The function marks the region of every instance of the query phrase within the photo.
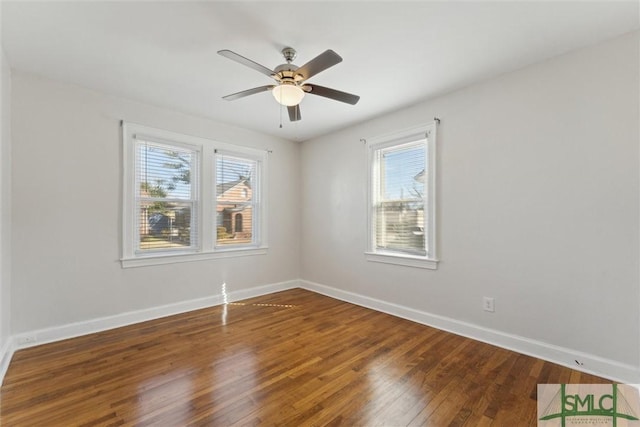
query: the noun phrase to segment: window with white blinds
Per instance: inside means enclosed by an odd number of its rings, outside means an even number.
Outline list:
[[[180,134],[129,123],[123,123],[123,250],[122,263],[123,267],[160,264],[232,256],[257,255],[266,253],[266,216],[264,211],[266,168],[266,151],[258,150]]]
[[[216,245],[220,247],[232,245],[246,245],[256,244],[259,240],[256,223],[259,218],[259,183],[257,179],[260,162],[258,160],[227,153],[217,150],[215,158],[216,182]]]
[[[369,246],[367,254],[369,260],[429,268],[435,268],[436,263],[435,237],[435,123],[407,130],[390,136],[374,138],[369,142],[369,212],[368,216],[369,232]]]
[[[426,143],[422,140],[376,150],[375,155],[376,173],[374,183],[374,198],[373,211],[375,227],[375,249],[395,251],[411,254],[426,256],[426,251],[424,233],[425,218],[424,211],[425,188],[424,181],[425,171]]]
[[[153,142],[136,138],[136,183],[137,195],[136,199],[137,225],[137,252],[168,251],[181,251],[197,249],[197,195],[195,190],[197,186],[193,180],[198,176],[194,173],[194,166],[197,162],[197,150]]]

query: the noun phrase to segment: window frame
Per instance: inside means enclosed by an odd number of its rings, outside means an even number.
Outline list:
[[[214,207],[214,215],[216,227],[214,241],[214,250],[219,251],[226,251],[234,248],[239,249],[246,247],[251,247],[260,246],[263,234],[263,228],[259,225],[264,212],[260,208],[262,203],[263,183],[263,179],[261,176],[264,166],[263,155],[261,152],[259,157],[253,153],[242,154],[232,150],[217,148],[214,151],[212,169],[213,177],[217,177],[217,159],[219,155],[222,156],[234,157],[246,160],[256,161],[256,176],[258,176],[257,182],[252,184],[252,196],[250,202],[245,202],[242,204],[252,207],[252,242],[248,244],[237,244],[230,247],[226,244],[222,245],[217,242],[217,207],[218,203],[217,194],[213,201]],[[214,182],[212,188],[216,194],[216,183]]]
[[[122,121],[123,162],[122,171],[122,243],[121,264],[123,268],[243,256],[267,254],[267,194],[267,151],[217,141],[183,134]],[[197,154],[194,162],[192,174],[194,185],[192,198],[195,202],[195,230],[191,230],[196,245],[184,250],[174,249],[138,252],[139,232],[137,221],[137,198],[136,155],[137,139],[171,147],[194,150]],[[215,161],[216,149],[232,156],[254,160],[258,162],[256,193],[258,198],[254,205],[257,212],[258,219],[253,225],[256,230],[257,236],[254,242],[235,245],[216,246],[216,186]]]
[[[191,245],[187,248],[182,249],[178,248],[165,248],[144,250],[140,249],[140,233],[136,232],[133,236],[134,240],[134,245],[133,250],[137,257],[151,256],[155,253],[162,255],[169,254],[180,254],[197,252],[199,237],[197,232],[200,212],[199,206],[200,204],[199,190],[200,184],[199,164],[202,153],[200,147],[198,147],[177,142],[169,143],[147,135],[141,135],[140,140],[134,136],[133,148],[134,164],[134,178],[135,182],[132,190],[133,196],[133,215],[134,227],[137,231],[139,226],[138,214],[141,201],[145,199],[152,201],[153,197],[141,198],[137,190],[141,183],[139,176],[136,172],[136,168],[139,161],[138,142],[143,141],[157,147],[175,148],[182,150],[187,150],[193,152],[193,160],[191,166],[191,176],[193,177],[190,184],[190,199],[183,199],[177,198],[173,199],[167,198],[159,199],[156,201],[162,201],[180,203],[187,203],[191,205],[190,222],[190,239]]]
[[[438,268],[439,260],[437,254],[437,236],[436,195],[437,159],[436,146],[437,122],[432,122],[388,134],[366,139],[368,147],[367,154],[367,245],[365,256],[367,261],[430,269],[434,270]],[[424,207],[423,227],[425,231],[425,249],[426,255],[415,255],[400,251],[376,248],[376,230],[375,205],[377,198],[374,190],[376,186],[376,162],[377,151],[424,140],[425,152],[425,174],[426,178],[425,191],[427,195]]]

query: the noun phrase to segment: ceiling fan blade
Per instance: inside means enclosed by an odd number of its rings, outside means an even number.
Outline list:
[[[276,86],[272,85],[267,85],[246,90],[232,94],[223,97],[223,99],[230,101],[242,98],[251,95],[271,90]]]
[[[354,105],[359,101],[360,97],[356,95],[351,94],[333,89],[325,87],[312,84],[306,84],[303,89],[309,88],[308,93],[328,98],[353,105]]]
[[[301,120],[301,116],[299,104],[298,105],[292,106],[288,106],[287,108],[290,120],[292,122]]]
[[[302,81],[306,80],[326,69],[339,63],[342,61],[342,57],[332,50],[327,50],[302,66],[297,69],[295,73],[302,75]]]
[[[253,61],[234,52],[229,50],[221,50],[217,52],[220,55],[239,63],[255,70],[268,76],[274,78],[275,72],[266,67]]]

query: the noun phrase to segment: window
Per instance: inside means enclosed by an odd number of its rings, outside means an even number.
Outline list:
[[[369,140],[369,211],[368,216],[369,242],[367,260],[433,269],[437,268],[437,263],[435,242],[435,142],[436,130],[435,123],[410,129],[391,135],[376,138]]]
[[[136,193],[135,202],[137,216],[136,251],[141,252],[194,250],[197,246],[197,237],[191,232],[196,230],[197,214],[196,182],[192,182],[194,167],[197,163],[198,151],[174,145],[155,143],[144,140],[137,140],[135,155],[135,189]]]
[[[258,160],[238,156],[221,151],[216,151],[216,214],[222,214],[223,222],[222,227],[217,228],[216,244],[220,247],[243,243],[252,243],[257,236],[254,223],[259,217],[257,208],[258,196],[254,191],[257,182],[256,175],[259,168]]]
[[[124,157],[123,246],[122,266],[127,267],[222,257],[261,254],[266,253],[266,238],[263,188],[266,175],[266,151],[262,151],[179,134],[124,122],[123,128]]]

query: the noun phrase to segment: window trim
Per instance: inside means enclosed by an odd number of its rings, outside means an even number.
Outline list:
[[[263,203],[263,183],[264,177],[262,176],[265,163],[261,152],[259,156],[254,153],[240,153],[240,152],[222,148],[215,148],[214,153],[212,167],[212,173],[214,177],[217,176],[217,155],[235,157],[243,156],[241,158],[257,161],[256,173],[260,178],[252,190],[252,198],[251,202],[246,204],[252,207],[255,213],[252,216],[252,233],[255,238],[255,243],[241,244],[234,245],[230,247],[226,245],[219,245],[217,241],[217,228],[215,229],[214,252],[227,251],[233,249],[250,249],[258,247],[262,247],[263,233],[264,227],[262,224],[262,217],[265,211],[260,209]],[[216,225],[217,225],[217,196],[213,201],[214,216]],[[213,190],[215,195],[216,190],[214,186]]]
[[[367,248],[365,252],[365,257],[367,261],[436,270],[438,266],[437,237],[436,192],[437,164],[436,160],[437,122],[424,124],[388,134],[366,139],[368,147],[367,154]],[[426,215],[430,220],[425,225],[427,236],[426,246],[430,249],[425,256],[413,255],[387,250],[375,249],[375,220],[373,214],[373,204],[376,198],[373,191],[374,183],[374,163],[377,150],[416,141],[426,139],[426,162],[425,166],[427,173],[427,199],[425,207]]]
[[[210,259],[260,255],[267,254],[267,196],[265,190],[267,186],[267,151],[217,141],[183,134],[123,121],[122,126],[123,161],[122,166],[122,249],[120,261],[123,268],[186,262]],[[182,251],[154,251],[150,253],[138,253],[136,244],[139,238],[136,223],[136,139],[194,149],[197,153],[193,172],[197,175],[194,197],[196,201],[196,247]],[[232,155],[254,159],[259,162],[258,174],[259,198],[257,205],[259,216],[255,226],[259,235],[255,244],[231,245],[223,247],[216,247],[216,239],[215,153],[216,149]]]

